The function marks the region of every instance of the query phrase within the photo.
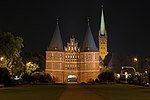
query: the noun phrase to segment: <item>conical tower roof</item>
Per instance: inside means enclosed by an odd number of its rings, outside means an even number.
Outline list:
[[[91,30],[89,23],[89,18],[88,21],[88,26],[84,39],[81,51],[88,52],[98,52],[98,50],[95,43]]]
[[[57,24],[53,35],[52,39],[48,48],[48,50],[53,51],[63,51],[63,44],[60,32],[58,21],[58,18],[57,20]]]

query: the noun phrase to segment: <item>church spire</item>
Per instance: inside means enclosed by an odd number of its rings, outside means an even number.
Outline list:
[[[99,37],[101,35],[106,35],[105,30],[106,32],[105,26],[104,15],[103,8],[103,4],[102,6],[101,19],[100,29],[99,33]]]
[[[63,51],[63,44],[60,32],[58,20],[58,16],[57,18],[57,24],[53,35],[52,39],[48,48],[48,50],[53,51]]]
[[[102,59],[103,60],[104,60],[106,55],[108,54],[107,49],[107,36],[105,27],[104,14],[103,10],[103,6],[102,5],[101,19],[101,23],[99,33],[99,52],[100,56]]]

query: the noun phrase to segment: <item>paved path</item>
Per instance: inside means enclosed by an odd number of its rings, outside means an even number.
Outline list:
[[[94,93],[78,85],[68,85],[66,91],[65,89],[64,93],[61,94],[63,95],[61,95],[59,100],[107,100],[102,97],[98,95],[97,95]]]

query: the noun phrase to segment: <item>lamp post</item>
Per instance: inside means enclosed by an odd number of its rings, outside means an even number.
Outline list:
[[[0,60],[3,61],[4,57],[1,57]]]
[[[4,57],[0,57],[0,68],[2,66],[2,62],[4,59]]]
[[[138,70],[138,60],[135,56],[134,60],[135,64],[135,68],[137,72]]]

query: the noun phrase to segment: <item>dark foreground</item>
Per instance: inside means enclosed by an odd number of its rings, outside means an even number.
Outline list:
[[[89,90],[78,85],[68,85],[65,91],[64,91],[59,99],[60,100],[107,100],[105,99],[101,96],[98,95],[93,92],[89,91]]]
[[[31,86],[27,86],[17,87],[1,88],[0,89],[0,100],[59,100],[61,94],[62,94],[66,87],[65,85],[33,85]]]
[[[105,84],[101,85],[35,85],[18,87],[2,88],[0,88],[0,100],[150,100],[150,88],[148,87],[137,86],[127,85],[109,84]]]

